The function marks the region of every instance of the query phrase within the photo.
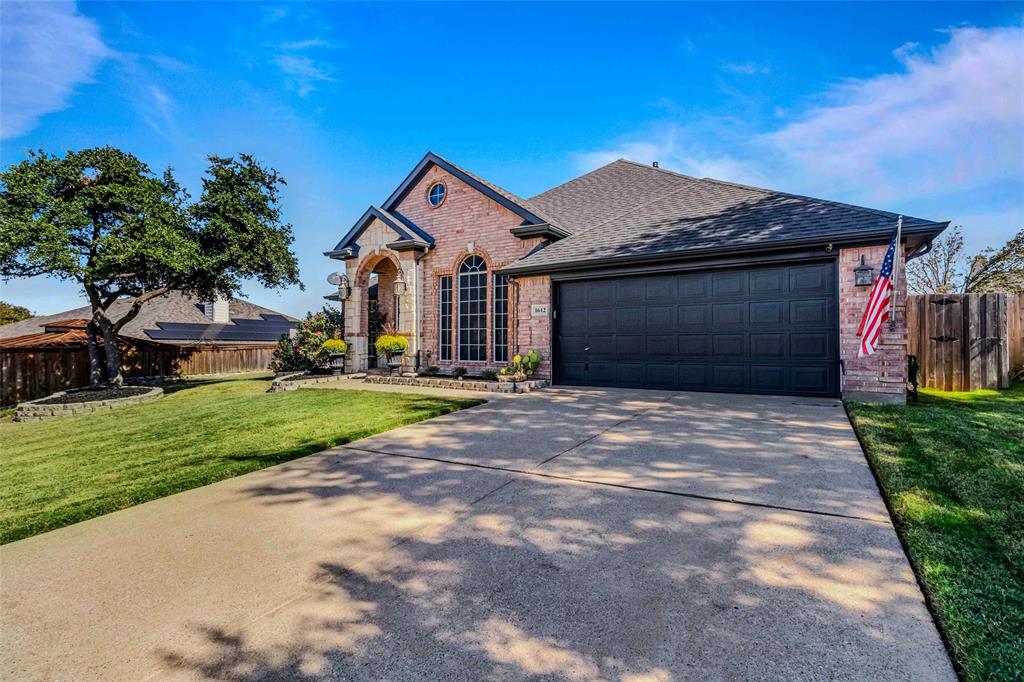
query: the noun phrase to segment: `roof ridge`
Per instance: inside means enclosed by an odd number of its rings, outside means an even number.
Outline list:
[[[624,158],[617,159],[618,160],[638,167],[661,172],[685,179],[696,181],[700,181],[701,179],[694,176],[687,175],[682,173],[650,164],[650,165]]]
[[[819,204],[824,204],[843,207],[888,218],[901,215],[891,211],[886,211],[844,202],[770,189],[707,177],[700,179],[701,182],[707,182],[735,187],[765,194],[770,194],[793,198]],[[934,222],[903,214],[903,217],[926,223]]]

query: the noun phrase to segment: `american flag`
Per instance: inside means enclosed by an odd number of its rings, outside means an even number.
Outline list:
[[[860,338],[858,357],[872,356],[877,350],[882,324],[889,319],[894,282],[893,273],[897,249],[900,238],[902,220],[901,216],[886,254],[878,277],[871,290],[868,303],[857,332]]]

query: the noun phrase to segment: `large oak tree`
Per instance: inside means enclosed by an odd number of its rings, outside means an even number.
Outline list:
[[[292,228],[280,218],[279,193],[285,181],[275,170],[263,167],[249,155],[240,154],[237,158],[210,156],[199,199],[195,200],[178,184],[169,168],[159,177],[134,155],[108,146],[68,153],[62,157],[38,151],[0,173],[0,274],[4,279],[45,275],[78,282],[89,301],[93,313],[87,329],[94,385],[100,380],[101,369],[98,336],[103,338],[108,383],[118,386],[123,383],[118,333],[150,300],[176,289],[203,299],[239,294],[243,280],[253,279],[271,289],[300,283],[296,258],[291,250]],[[115,316],[112,305],[125,297],[132,303]]]

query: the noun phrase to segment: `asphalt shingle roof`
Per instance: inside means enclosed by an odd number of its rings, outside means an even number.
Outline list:
[[[141,309],[136,318],[126,324],[121,331],[121,336],[149,341],[153,340],[145,330],[158,330],[157,323],[178,323],[211,324],[201,308],[201,301],[184,295],[180,292],[172,292],[167,295],[150,300]],[[50,315],[38,316],[0,326],[0,339],[4,339],[42,333],[46,325],[61,321],[91,318],[91,309],[88,305]],[[244,300],[233,298],[229,301],[229,319],[261,320],[263,315],[284,317],[291,322],[294,318]],[[112,317],[119,317],[130,305],[130,300],[122,299],[113,304]]]
[[[618,258],[655,257],[729,247],[754,247],[764,244],[814,239],[833,240],[873,236],[894,229],[898,216],[894,213],[709,179],[700,180],[621,159],[535,197],[530,202],[555,215],[573,234],[531,254],[503,269],[508,272],[549,270]],[[927,230],[941,231],[947,224],[904,216],[904,229],[908,232]]]

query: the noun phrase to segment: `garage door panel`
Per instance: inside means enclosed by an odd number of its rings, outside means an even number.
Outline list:
[[[650,332],[661,330],[673,330],[677,329],[676,305],[651,305],[646,310],[646,330]]]
[[[634,356],[641,357],[644,353],[644,336],[638,334],[630,335],[621,334],[616,336],[615,352],[621,357],[630,357]]]
[[[712,336],[712,355],[715,357],[741,357],[747,354],[745,334],[716,334]]]
[[[708,309],[707,305],[701,304],[696,305],[683,305],[677,306],[677,317],[679,324],[682,328],[702,328],[708,323]]]
[[[790,324],[796,326],[802,325],[823,326],[829,325],[833,306],[831,299],[819,298],[821,299],[799,300],[791,301],[789,305],[790,319]]]
[[[790,357],[803,360],[813,359],[826,360],[831,358],[833,349],[831,336],[824,332],[805,332],[797,333],[790,333]]]
[[[793,391],[807,393],[827,393],[830,387],[830,377],[825,367],[816,366],[798,366],[790,368],[790,384]]]
[[[763,295],[776,295],[781,294],[785,291],[786,285],[786,273],[784,269],[778,268],[772,268],[756,271],[752,271],[749,276],[749,292],[752,296]]]
[[[645,385],[656,388],[674,388],[676,383],[676,367],[674,363],[659,363],[649,362],[645,363],[644,380]]]
[[[676,276],[677,293],[680,300],[684,300],[696,298],[705,298],[708,292],[708,275],[705,273],[690,274]]]
[[[784,333],[757,333],[750,335],[750,356],[753,358],[762,358],[779,359],[786,357],[786,339],[787,335]]]
[[[750,367],[750,389],[753,391],[767,391],[778,390],[778,387],[787,385],[788,374],[788,370],[785,366],[771,365],[759,366]]]
[[[712,365],[712,380],[715,385],[723,388],[737,390],[748,388],[748,368],[743,365],[717,365]]]
[[[677,343],[675,334],[652,334],[646,336],[646,351],[648,356],[674,356],[676,353],[676,345]]]
[[[739,327],[747,325],[747,303],[723,303],[712,305],[712,322],[715,327]]]
[[[717,299],[724,298],[741,298],[746,296],[747,292],[747,273],[744,271],[729,271],[727,272],[717,272],[712,274],[712,296]]]
[[[614,279],[562,283],[558,285],[556,380],[570,384],[833,396],[838,390],[837,329],[834,262],[731,269],[729,270],[643,275]]]
[[[638,304],[644,301],[645,284],[643,280],[635,279],[626,279],[618,282],[615,292],[615,299],[618,304]]]
[[[705,390],[710,382],[710,367],[705,364],[678,364],[677,369],[678,381],[680,389]]]
[[[674,278],[668,277],[652,279],[646,280],[646,302],[651,303],[673,301],[678,299]]]
[[[677,338],[678,354],[682,356],[697,357],[703,358],[708,355],[708,339],[706,335],[703,334],[699,335],[679,335]]]
[[[597,308],[588,310],[588,332],[592,333],[597,332],[610,332],[616,329],[616,317],[614,308]]]

